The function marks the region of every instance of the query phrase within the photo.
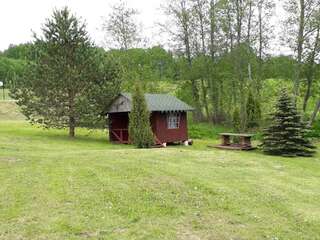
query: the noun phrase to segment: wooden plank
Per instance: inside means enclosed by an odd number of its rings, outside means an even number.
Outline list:
[[[117,138],[115,139],[119,139],[117,140],[121,143],[123,143],[123,139],[120,138],[115,131],[112,130],[112,132],[111,130],[112,134]]]
[[[163,144],[154,133],[154,138],[157,145],[162,145]]]
[[[243,134],[239,133],[241,134],[231,133],[221,133],[218,135],[225,136],[230,136],[245,137],[252,137],[255,135],[253,134]]]
[[[250,147],[248,146],[238,145],[232,144],[234,145],[227,145],[229,146],[223,145],[208,145],[208,147],[221,149],[228,150],[242,150],[247,151],[256,149],[257,148],[250,146]]]

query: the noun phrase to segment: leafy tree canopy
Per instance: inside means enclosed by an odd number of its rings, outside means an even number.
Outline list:
[[[33,44],[31,43],[27,43],[23,44],[15,45],[11,44],[8,49],[7,49],[3,52],[3,56],[14,59],[27,60],[34,60],[35,56],[31,53],[33,53],[32,48],[33,48]]]

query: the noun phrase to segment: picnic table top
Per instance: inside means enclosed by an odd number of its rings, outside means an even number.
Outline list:
[[[243,134],[239,133],[241,134],[231,133],[221,133],[218,135],[225,136],[231,136],[246,137],[252,137],[255,135],[253,134]]]

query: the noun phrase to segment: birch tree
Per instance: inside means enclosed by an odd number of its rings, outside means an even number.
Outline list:
[[[120,2],[112,6],[111,10],[112,10],[108,17],[105,20],[102,28],[105,33],[105,38],[107,46],[110,46],[124,50],[128,50],[129,48],[136,47],[141,40],[139,25],[137,22],[136,17],[139,13],[136,9],[128,7],[126,2],[120,0]]]
[[[192,3],[188,0],[176,0],[172,1],[167,1],[165,5],[162,7],[164,12],[168,17],[168,21],[160,26],[167,32],[172,36],[172,40],[177,43],[178,47],[181,46],[187,61],[189,70],[191,70],[192,66],[193,51],[192,46],[192,39],[193,31],[192,27],[193,21],[193,17],[192,10],[193,12]],[[198,86],[196,79],[191,79],[192,92],[192,96],[195,108],[196,108],[195,112],[194,117],[196,121],[201,121],[203,118],[201,107],[199,91]]]
[[[305,44],[314,33],[316,30],[312,24],[315,14],[319,9],[320,2],[317,0],[287,0],[285,3],[284,8],[286,11],[288,16],[285,22],[284,28],[285,26],[286,37],[285,41],[289,43],[289,47],[294,51],[296,60],[296,65],[294,77],[294,93],[296,100],[300,93],[300,87],[302,75],[302,65],[305,60],[306,54]]]

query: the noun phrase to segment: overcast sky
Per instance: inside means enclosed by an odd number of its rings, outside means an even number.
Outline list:
[[[1,0],[0,15],[0,29],[1,33],[0,42],[0,50],[4,50],[11,44],[15,44],[24,43],[32,40],[32,31],[39,32],[40,29],[46,18],[51,15],[53,9],[67,6],[78,16],[86,20],[89,32],[91,37],[98,45],[102,45],[103,41],[103,34],[101,30],[101,26],[103,21],[103,16],[107,16],[110,11],[110,6],[118,0],[31,0]],[[128,5],[139,10],[140,14],[139,19],[142,23],[144,27],[144,35],[146,35],[151,44],[156,44],[161,42],[161,35],[160,37],[154,23],[161,21],[163,17],[159,9],[163,0],[128,0]],[[283,13],[279,5],[277,8],[277,14],[280,18]],[[275,51],[278,51],[279,46],[275,46]]]
[[[102,16],[107,16],[110,11],[110,6],[118,0],[32,0],[1,0],[0,7],[0,29],[1,33],[0,42],[0,50],[6,49],[11,44],[17,44],[27,42],[32,40],[32,30],[38,32],[47,17],[51,15],[52,11],[55,7],[59,8],[65,6],[69,6],[73,13],[86,20],[90,36],[95,40],[97,44],[101,45],[103,38],[103,34],[101,30],[102,20]],[[160,17],[160,12],[159,8],[161,4],[161,0],[128,0],[128,5],[137,9],[141,12],[139,17],[144,26],[149,39],[153,39],[152,43],[159,41],[159,37],[156,33],[156,29],[154,27],[155,23],[159,21]]]

